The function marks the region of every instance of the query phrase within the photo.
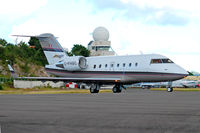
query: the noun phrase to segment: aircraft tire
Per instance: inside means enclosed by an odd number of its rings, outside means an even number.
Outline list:
[[[114,94],[115,93],[121,93],[122,90],[121,89],[119,85],[115,85],[112,90]]]
[[[86,89],[85,85],[80,85],[80,89]]]
[[[172,92],[173,90],[173,88],[172,87],[168,87],[167,90],[168,92]]]

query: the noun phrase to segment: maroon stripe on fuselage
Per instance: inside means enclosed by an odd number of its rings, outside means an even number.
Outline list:
[[[117,76],[122,75],[122,76],[125,75],[129,76],[133,75],[148,76],[187,76],[183,74],[168,73],[164,73],[152,72],[131,72],[125,71],[127,72],[120,71],[122,72],[116,71],[70,71],[64,70],[52,69],[46,68],[46,71],[49,72],[53,72],[66,74],[81,75],[79,74],[90,75],[119,75]]]

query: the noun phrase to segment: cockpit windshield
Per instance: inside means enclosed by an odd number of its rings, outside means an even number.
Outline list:
[[[168,59],[152,59],[151,62],[151,64],[164,63],[174,63],[172,60]]]

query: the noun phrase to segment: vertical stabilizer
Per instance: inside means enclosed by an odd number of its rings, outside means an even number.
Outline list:
[[[11,77],[14,78],[18,78],[18,75],[15,71],[11,66],[11,65],[8,64],[8,68],[11,74]]]
[[[41,45],[45,55],[48,61],[49,65],[51,65],[57,63],[62,60],[67,56],[64,50],[59,43],[54,35],[49,33],[45,33],[38,36],[34,36],[39,39]]]

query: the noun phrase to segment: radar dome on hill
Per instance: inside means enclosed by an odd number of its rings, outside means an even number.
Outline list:
[[[96,41],[108,41],[109,37],[109,33],[107,29],[103,27],[97,27],[93,32],[93,39]]]

